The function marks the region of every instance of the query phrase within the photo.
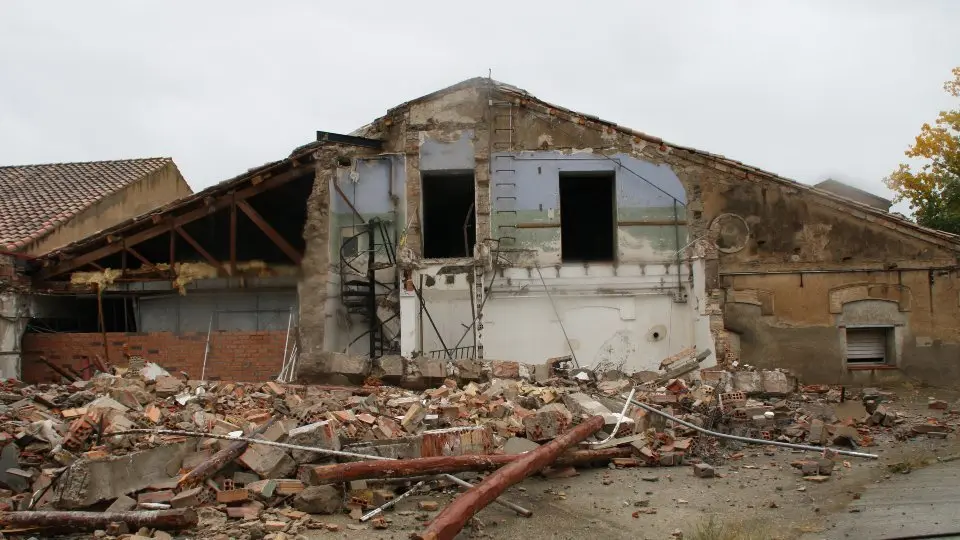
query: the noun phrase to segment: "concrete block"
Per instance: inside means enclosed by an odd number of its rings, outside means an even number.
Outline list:
[[[382,372],[383,379],[388,380],[397,380],[402,379],[405,375],[405,365],[406,361],[402,356],[396,355],[387,355],[378,359],[379,367]]]
[[[760,372],[762,392],[769,395],[784,396],[793,393],[797,386],[797,382],[796,378],[778,370],[765,370]]]
[[[332,450],[340,450],[341,444],[337,433],[330,421],[323,421],[291,429],[287,433],[287,442],[291,444],[321,448]],[[329,455],[301,450],[293,450],[290,455],[297,464],[313,463],[328,459]]]
[[[561,404],[557,403],[552,403],[541,408],[534,414],[523,418],[522,422],[528,439],[539,442],[552,439],[566,432],[571,426],[573,417],[569,410]]]
[[[344,378],[351,381],[360,382],[371,374],[372,362],[368,357],[325,351],[314,354],[301,356],[297,369],[297,381],[303,383],[310,384],[340,381]]]
[[[456,361],[455,365],[458,371],[459,378],[465,381],[477,381],[481,379],[482,375],[482,365],[481,363],[471,359],[464,359]]]
[[[448,375],[446,367],[446,360],[442,358],[423,357],[419,357],[414,360],[414,362],[421,376],[425,378],[434,378],[439,379],[446,378]]]
[[[810,420],[810,426],[808,434],[808,441],[810,444],[823,445],[826,441],[827,434],[825,428],[824,421],[817,419]]]
[[[611,411],[602,405],[601,403],[585,393],[578,392],[564,395],[563,400],[564,403],[571,413],[578,416],[610,415]]]
[[[735,372],[731,374],[732,378],[732,384],[734,391],[744,392],[749,395],[759,394],[763,392],[763,384],[761,378],[760,372],[749,372],[744,371],[740,372]]]
[[[120,495],[106,510],[106,512],[116,512],[133,510],[137,506],[137,501],[132,498],[125,495]]]
[[[366,441],[354,444],[344,445],[343,450],[355,453],[400,459],[408,459],[421,457],[422,441],[422,437],[405,437],[395,439],[376,441]]]
[[[331,485],[325,485],[321,486],[310,486],[305,489],[296,496],[293,501],[293,506],[298,510],[312,514],[331,514],[338,513],[343,505],[342,495],[338,489]]]
[[[165,398],[179,394],[183,388],[183,383],[180,378],[169,376],[164,377],[158,377],[156,381],[155,390],[156,397]]]
[[[240,456],[239,461],[245,466],[265,479],[283,478],[292,473],[296,468],[297,463],[286,451],[280,448],[261,445],[250,445],[244,453]]]
[[[526,438],[512,437],[505,442],[503,449],[504,454],[520,454],[534,450],[540,447],[540,445]]]
[[[175,474],[179,469],[185,455],[196,448],[196,441],[167,445],[122,456],[111,456],[97,460],[81,459],[72,464],[70,469],[60,476],[54,486],[53,504],[58,508],[68,510],[88,507],[102,501],[116,499],[121,495],[143,490],[152,484],[169,479],[168,468]]]

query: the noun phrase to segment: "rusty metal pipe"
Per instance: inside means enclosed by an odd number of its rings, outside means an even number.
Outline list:
[[[568,432],[539,448],[522,455],[516,460],[493,473],[473,488],[463,493],[442,511],[431,523],[425,531],[412,537],[421,540],[452,540],[472,517],[503,493],[506,489],[554,462],[564,450],[582,441],[602,428],[605,422],[603,416],[593,416]]]
[[[310,471],[311,480],[316,485],[332,483],[342,483],[359,480],[401,478],[415,476],[447,474],[469,471],[480,471],[493,470],[517,461],[527,454],[504,455],[479,455],[445,456],[386,461],[365,461],[315,466]],[[568,466],[600,461],[608,461],[615,458],[630,457],[632,450],[628,448],[612,448],[601,450],[581,450],[568,452],[559,456],[554,464],[561,466]]]

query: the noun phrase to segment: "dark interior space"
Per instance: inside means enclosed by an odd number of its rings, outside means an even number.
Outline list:
[[[295,249],[302,254],[305,248],[303,233],[307,212],[307,200],[312,190],[314,177],[312,173],[308,173],[283,185],[247,199],[251,207]],[[263,261],[269,264],[293,264],[289,257],[238,207],[236,214],[237,228],[237,261]],[[231,213],[228,207],[182,226],[183,230],[216,260],[226,263],[230,262],[230,235]],[[139,253],[153,263],[170,263],[171,234],[166,233],[132,246]],[[205,258],[184,238],[177,233],[173,238],[175,262],[206,262]],[[123,267],[123,255],[118,253],[97,261],[100,266],[118,269]],[[127,268],[138,269],[143,266],[140,260],[128,253],[126,257]]]
[[[592,262],[596,261],[611,262],[615,260],[616,246],[615,175],[611,173],[582,173],[570,174],[562,173],[559,179],[561,228],[561,254],[563,262]]]
[[[424,174],[422,179],[423,221],[423,257],[428,258],[451,258],[472,256],[476,237],[475,188],[473,171],[456,173],[436,173]]]
[[[57,299],[55,308],[43,310],[41,316],[30,319],[25,331],[35,333],[65,332],[82,333],[96,333],[101,331],[99,321],[97,300],[95,296],[69,297],[64,296]],[[102,301],[105,327],[107,332],[137,332],[135,300],[128,297],[103,296]]]

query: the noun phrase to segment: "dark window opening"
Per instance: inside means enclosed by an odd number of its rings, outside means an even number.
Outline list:
[[[876,328],[846,328],[846,355],[848,364],[861,365],[884,365],[889,363],[890,356],[888,352],[892,333],[890,328],[880,327]]]
[[[435,173],[425,174],[422,179],[423,253],[424,258],[443,258],[472,257],[476,237],[475,187],[473,172],[465,173]]]
[[[96,297],[64,297],[57,302],[55,306],[44,310],[38,317],[31,318],[25,331],[36,333],[65,332],[72,333],[97,333],[101,331]],[[137,332],[136,305],[131,297],[106,297],[102,298],[103,312],[103,321],[107,332]]]
[[[616,240],[615,175],[611,173],[578,173],[572,174],[562,173],[559,179],[561,234],[561,256],[563,262],[591,262],[596,261],[611,262],[615,260]]]

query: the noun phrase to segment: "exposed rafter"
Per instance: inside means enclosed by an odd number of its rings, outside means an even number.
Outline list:
[[[45,281],[53,277],[76,269],[96,261],[104,257],[124,251],[125,247],[130,247],[177,229],[189,223],[207,216],[219,210],[229,208],[235,201],[242,201],[256,195],[283,185],[296,178],[313,173],[313,164],[306,164],[272,176],[266,176],[269,172],[253,177],[248,186],[233,193],[226,192],[218,195],[210,195],[193,201],[196,207],[180,214],[154,215],[149,221],[143,220],[142,224],[153,223],[153,225],[124,237],[117,231],[105,236],[107,244],[70,258],[63,258],[58,263],[47,267],[39,272],[38,278]],[[171,238],[171,261],[175,260],[174,241]]]
[[[301,263],[302,255],[288,242],[268,223],[263,218],[248,202],[244,200],[236,201],[236,206],[254,222],[268,238],[288,256],[292,261],[298,265]]]
[[[175,225],[176,232],[202,256],[210,265],[215,267],[219,270],[223,270],[222,264],[213,257],[209,252],[205,250],[199,242],[198,242],[181,227],[179,225]]]

